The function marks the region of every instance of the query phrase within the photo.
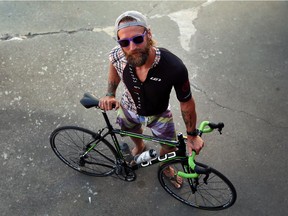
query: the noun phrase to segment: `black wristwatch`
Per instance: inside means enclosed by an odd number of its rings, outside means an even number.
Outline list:
[[[196,129],[194,131],[190,132],[187,131],[187,135],[193,136],[197,136],[201,134],[200,130]]]

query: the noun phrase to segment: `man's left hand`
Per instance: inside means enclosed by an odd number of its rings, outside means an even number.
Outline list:
[[[203,148],[204,144],[204,142],[200,136],[189,136],[188,134],[187,138],[187,142],[186,147],[188,155],[191,156],[192,154],[193,149],[196,153],[197,154],[199,154],[200,150]]]

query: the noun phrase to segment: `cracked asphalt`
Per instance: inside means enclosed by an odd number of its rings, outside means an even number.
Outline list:
[[[197,1],[169,2],[152,1],[70,2],[63,1],[45,2],[31,2],[0,2],[0,143],[0,188],[1,196],[0,209],[1,215],[41,216],[102,215],[180,215],[263,216],[267,215],[284,216],[288,213],[287,158],[287,143],[288,101],[287,96],[288,72],[288,3],[284,1],[257,2]],[[96,95],[101,96],[105,94],[108,65],[108,53],[116,44],[113,38],[113,25],[116,18],[121,12],[132,9],[140,10],[148,16],[154,37],[160,46],[165,47],[179,56],[189,69],[191,84],[197,105],[198,120],[223,121],[225,125],[222,136],[215,133],[204,136],[205,146],[198,158],[199,161],[209,164],[227,176],[233,183],[238,193],[238,198],[234,206],[224,211],[212,212],[194,209],[182,204],[167,194],[158,183],[156,166],[137,171],[137,181],[130,183],[124,182],[116,178],[94,178],[78,173],[67,167],[54,155],[49,145],[49,136],[56,127],[67,125],[78,125],[94,130],[104,123],[98,110],[87,110],[78,103],[84,92],[91,92]],[[178,131],[185,131],[176,98],[172,91],[171,104]],[[110,111],[109,115],[114,121],[115,113]],[[147,143],[150,147],[160,148],[151,143]],[[190,31],[193,26],[194,32]]]

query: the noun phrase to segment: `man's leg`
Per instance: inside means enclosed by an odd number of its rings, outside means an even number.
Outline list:
[[[132,137],[131,136],[131,140],[134,142],[135,146],[132,150],[132,155],[134,156],[143,152],[146,148],[146,147],[143,140],[138,138]],[[141,128],[139,129],[137,130],[139,131],[133,131],[133,132],[141,134],[143,133],[143,129]]]
[[[179,176],[177,174],[175,170],[170,166],[164,170],[164,172],[165,176],[170,179],[170,181],[174,186],[176,188],[181,188],[183,183],[183,179]],[[160,154],[161,156],[166,154],[170,152],[176,151],[177,149],[176,147],[172,147],[163,145],[160,150]]]
[[[121,107],[118,110],[117,114],[117,118],[116,122],[118,123],[122,130],[124,130],[135,133],[142,134],[143,132],[142,125],[139,120],[136,114],[125,109]],[[134,156],[143,152],[145,149],[146,148],[144,143],[142,139],[131,137],[132,142],[136,145],[135,146],[131,151],[133,156]]]
[[[158,119],[149,125],[151,128],[153,135],[160,138],[175,140],[176,138],[175,126],[173,121],[173,117],[171,111],[168,110],[162,114]],[[175,187],[176,188],[181,188],[181,187],[183,183],[183,179],[177,175],[177,171],[175,170],[170,166],[164,171],[165,175]],[[177,150],[177,148],[172,146],[162,145],[160,151],[160,156],[164,155],[166,154]]]

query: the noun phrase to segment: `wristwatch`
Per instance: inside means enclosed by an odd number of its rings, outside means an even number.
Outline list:
[[[200,130],[196,129],[191,132],[188,132],[187,130],[187,135],[193,136],[197,136],[201,134]]]
[[[115,97],[115,94],[111,92],[109,92],[105,94],[107,95],[105,96],[111,96]]]

